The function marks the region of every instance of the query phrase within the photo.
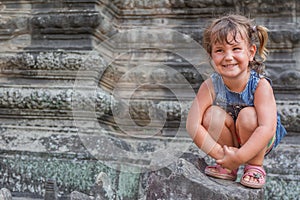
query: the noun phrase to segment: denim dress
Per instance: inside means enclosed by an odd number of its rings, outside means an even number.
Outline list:
[[[222,108],[236,121],[238,115],[241,109],[248,107],[254,107],[254,94],[256,90],[258,83],[261,78],[266,78],[271,84],[271,80],[259,74],[255,71],[251,70],[249,79],[246,87],[243,92],[239,93],[233,92],[228,89],[224,83],[222,77],[217,73],[212,73],[211,77],[213,84],[216,97],[213,104]],[[287,132],[281,123],[280,116],[277,112],[277,127],[275,135],[269,143],[268,147],[271,147],[270,150],[274,147],[276,147]]]

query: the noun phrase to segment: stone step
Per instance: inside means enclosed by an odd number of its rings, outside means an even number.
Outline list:
[[[21,151],[7,150],[2,152],[1,165],[3,169],[0,176],[3,177],[4,184],[14,191],[21,195],[24,190],[19,190],[17,186],[23,185],[26,188],[34,188],[34,192],[41,195],[43,186],[42,180],[46,177],[56,176],[60,186],[59,191],[62,196],[66,196],[80,186],[85,193],[89,193],[89,188],[84,186],[91,185],[98,170],[102,170],[106,168],[102,162],[90,158],[88,154],[76,154],[66,151],[65,147],[61,147],[61,152],[48,149],[53,154],[38,152],[40,148],[35,148],[35,152],[31,152],[29,147],[27,153]],[[299,160],[300,151],[299,136],[295,137],[285,137],[280,145],[266,157],[264,165],[267,173],[267,183],[264,192],[266,199],[280,199],[282,194],[289,199],[297,199],[297,195],[300,187],[299,167],[300,159]],[[140,180],[139,175],[115,173],[111,169],[106,172],[120,176],[128,180],[126,177],[131,175],[132,181],[136,181],[133,187],[136,193]],[[199,151],[196,147],[192,147],[188,152],[200,158],[204,158],[208,164],[209,157],[198,152]],[[165,177],[164,186],[175,188],[167,182],[168,178]],[[196,187],[196,183],[190,180],[184,180]],[[193,156],[193,161],[186,160],[196,165],[195,159]],[[69,182],[74,179],[77,179],[77,184]],[[55,145],[56,141],[49,141],[50,145]],[[243,170],[240,167],[239,174],[239,179]],[[70,148],[71,143],[67,143],[67,148]],[[114,188],[119,188],[120,186],[114,184]],[[183,180],[181,177],[177,177],[178,180]],[[17,200],[22,198],[16,195]],[[170,164],[170,169],[175,165]],[[46,171],[43,166],[48,166]],[[226,184],[219,181],[218,184]],[[65,177],[66,172],[69,177]],[[85,171],[89,168],[91,171]],[[30,179],[30,184],[26,185],[27,184]],[[78,179],[78,174],[81,178]],[[64,143],[57,143],[61,145]],[[117,177],[110,177],[113,179]],[[15,183],[13,185],[9,183]]]

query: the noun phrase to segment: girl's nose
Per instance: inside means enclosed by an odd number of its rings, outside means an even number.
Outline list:
[[[233,55],[232,52],[226,52],[224,56],[225,60],[232,60],[233,59]]]

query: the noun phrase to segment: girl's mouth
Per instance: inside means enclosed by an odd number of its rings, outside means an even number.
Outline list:
[[[223,65],[224,68],[233,68],[237,66],[237,64],[231,64],[227,65]]]

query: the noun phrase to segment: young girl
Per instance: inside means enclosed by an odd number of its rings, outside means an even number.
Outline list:
[[[267,29],[263,26],[254,26],[252,20],[240,15],[229,15],[215,20],[204,30],[203,44],[210,57],[215,70],[209,79],[205,80],[200,87],[196,97],[189,112],[187,122],[187,130],[193,139],[196,145],[216,160],[216,165],[206,167],[205,172],[207,175],[228,180],[235,180],[237,176],[237,172],[240,165],[245,164],[244,173],[241,179],[241,184],[253,188],[262,188],[266,180],[266,174],[263,168],[263,163],[265,155],[272,149],[277,146],[279,142],[287,132],[281,124],[279,116],[276,109],[276,104],[270,81],[264,75],[264,65],[256,57],[257,46],[255,42],[259,42],[258,54],[263,62],[266,58],[267,52],[266,46],[268,38]]]

